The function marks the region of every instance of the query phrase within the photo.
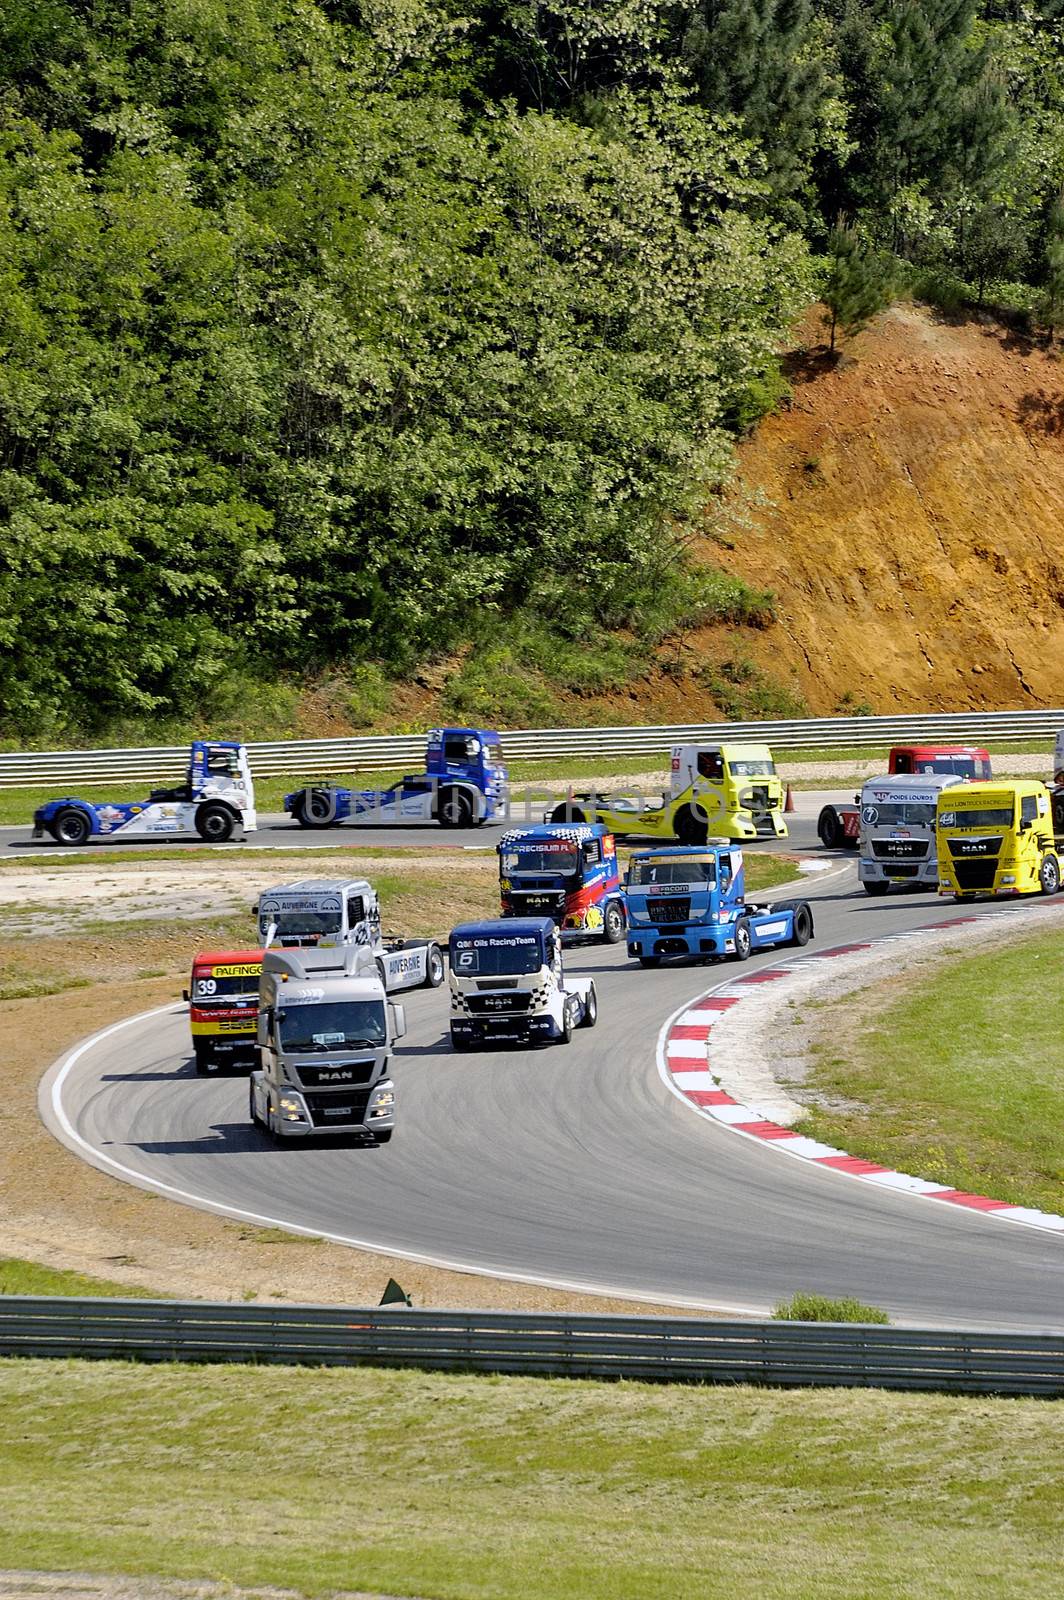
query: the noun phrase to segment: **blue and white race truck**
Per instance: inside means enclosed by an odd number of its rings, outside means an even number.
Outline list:
[[[462,1051],[476,1044],[570,1042],[575,1027],[593,1027],[597,1019],[597,993],[592,979],[566,979],[563,973],[561,932],[551,917],[499,919],[461,925],[452,930],[449,941],[451,1010],[450,1027],[452,1046]]]
[[[813,914],[807,901],[787,901],[770,906],[747,903],[745,894],[742,850],[723,843],[698,847],[683,846],[663,847],[632,854],[625,882],[628,928],[627,953],[645,967],[658,967],[665,956],[685,956],[707,961],[725,957],[744,962],[752,952],[782,945],[805,945],[813,935]]]
[[[48,833],[60,845],[83,845],[93,838],[151,837],[195,833],[207,843],[225,843],[239,830],[246,834],[257,829],[253,784],[245,745],[237,742],[194,740],[191,746],[186,782],[173,787],[153,789],[144,801],[93,802],[72,796],[46,802],[34,812],[34,839]]]
[[[284,796],[284,809],[300,826],[319,829],[344,824],[374,826],[438,822],[443,827],[466,827],[481,824],[502,813],[506,807],[508,779],[497,731],[467,728],[432,729],[427,736],[425,772],[406,776],[389,789],[357,790],[329,784],[311,785]]]

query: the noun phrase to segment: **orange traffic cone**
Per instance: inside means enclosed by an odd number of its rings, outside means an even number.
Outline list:
[[[796,805],[792,788],[789,783],[786,788],[785,796],[785,800],[783,808],[784,812],[788,813],[796,811]]]

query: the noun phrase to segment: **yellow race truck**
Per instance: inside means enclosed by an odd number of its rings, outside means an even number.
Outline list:
[[[1055,894],[1060,886],[1061,821],[1055,817],[1054,795],[1037,780],[1007,781],[994,780],[960,784],[941,790],[936,805],[936,843],[939,873],[939,892],[963,901],[979,894],[998,895]]]
[[[600,796],[593,792],[573,794],[547,814],[544,821],[601,823],[615,835],[679,841],[684,844],[705,844],[709,837],[732,840],[787,836],[788,829],[783,815],[783,789],[768,745],[749,743],[698,744],[672,747],[670,793],[651,799],[639,796]]]

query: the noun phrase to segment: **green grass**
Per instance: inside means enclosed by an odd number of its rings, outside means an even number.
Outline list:
[[[0,1295],[11,1295],[97,1297],[147,1297],[148,1291],[85,1275],[78,1272],[51,1268],[12,1258],[0,1258]]]
[[[414,1371],[140,1367],[126,1363],[1,1362],[0,1567],[125,1573],[149,1580],[152,1575],[291,1588],[313,1595],[339,1589],[449,1600],[791,1600],[972,1599],[1043,1600],[1059,1591],[1064,1531],[1064,1404],[847,1391],[798,1392],[432,1375]]]
[[[800,1131],[859,1155],[927,1179],[1014,1203],[1064,1213],[1064,1053],[1055,1001],[1064,977],[1064,951],[1058,934],[1040,934],[974,957],[954,957],[923,978],[908,978],[838,1001],[820,1010],[820,1042],[814,1050],[810,1086],[820,1094],[857,1106],[855,1110],[813,1109],[800,1123]]]
[[[865,1304],[852,1297],[833,1298],[816,1293],[797,1292],[788,1301],[777,1304],[772,1313],[773,1319],[789,1321],[869,1324],[889,1324],[890,1318],[883,1309]]]

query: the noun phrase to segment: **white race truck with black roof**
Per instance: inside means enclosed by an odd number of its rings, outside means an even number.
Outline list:
[[[404,1008],[389,1003],[374,961],[363,947],[264,951],[257,1024],[260,1067],[251,1074],[250,1115],[252,1122],[274,1139],[295,1139],[342,1133],[364,1143],[383,1144],[391,1140],[395,1120],[396,1094],[389,1072],[392,1043],[406,1032]]]
[[[306,879],[272,887],[263,892],[255,909],[262,947],[293,948],[356,946],[371,952],[388,993],[421,986],[435,988],[442,984],[445,974],[443,955],[437,942],[427,939],[387,939],[382,936],[380,907],[376,893],[367,880]]]
[[[597,992],[592,979],[569,978],[563,973],[561,932],[552,918],[502,918],[453,928],[449,943],[451,1006],[450,1027],[452,1046],[462,1051],[476,1044],[570,1042],[576,1027],[593,1027],[597,1019]]]

